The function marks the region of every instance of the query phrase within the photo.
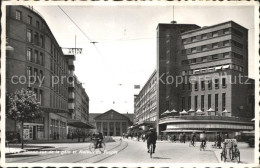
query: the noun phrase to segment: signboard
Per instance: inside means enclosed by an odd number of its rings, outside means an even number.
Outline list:
[[[29,129],[24,129],[23,132],[23,138],[26,139],[30,139],[29,133]]]

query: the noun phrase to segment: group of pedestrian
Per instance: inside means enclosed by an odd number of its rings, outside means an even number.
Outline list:
[[[186,134],[184,133],[180,133],[179,137],[180,143],[185,143],[186,141]]]

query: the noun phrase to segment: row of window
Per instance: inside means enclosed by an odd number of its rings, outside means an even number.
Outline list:
[[[33,53],[33,49],[28,47],[27,50],[27,61],[31,62],[44,66],[44,61],[45,63],[44,59],[44,55],[43,53],[38,51],[39,50],[34,50],[34,51]]]
[[[199,82],[197,81],[195,81],[192,83],[189,82],[188,84],[184,83],[182,83],[182,90],[187,90],[185,89],[192,90],[192,84],[193,86],[194,84],[194,88],[193,90],[198,91],[200,87],[201,90],[205,90],[206,83],[208,86],[208,90],[211,90],[212,88],[213,82],[212,80],[208,80],[206,81],[200,81],[200,85],[199,87]],[[221,83],[220,83],[220,79],[214,79],[214,85],[215,89],[219,89],[220,84],[221,84],[222,88],[226,88],[227,86],[227,79],[225,78],[221,78]]]
[[[226,41],[217,42],[205,45],[195,47],[184,49],[180,52],[183,54],[191,54],[205,51],[213,49],[216,49],[222,47],[226,47],[230,46],[231,43],[233,47],[234,46],[240,49],[243,49],[243,44],[240,43],[234,40],[224,40]]]
[[[33,80],[35,80],[35,82],[39,82],[39,78],[42,82],[42,79],[44,84],[43,76],[44,77],[43,71],[41,70],[36,69],[38,68],[32,68],[31,66],[27,66],[27,72],[26,72],[28,80],[30,77],[31,82]]]
[[[208,106],[207,109],[213,108],[212,107],[212,96],[216,96],[215,97],[214,101],[215,99],[214,108],[215,112],[219,111],[219,94],[212,94],[214,95],[208,94],[207,97]],[[199,104],[198,103],[199,96],[195,95],[197,96],[194,96],[194,109],[195,113],[198,109],[202,110],[200,111],[205,111],[205,95],[201,95],[200,98],[200,108],[199,108],[198,107]],[[190,96],[186,97],[182,97],[182,110],[190,111],[188,110],[192,109],[191,105],[192,97]],[[222,93],[221,102],[222,100],[222,110],[223,112],[226,108],[226,93]],[[187,99],[187,103],[186,105],[186,101]]]
[[[52,93],[50,97],[50,103],[51,101],[50,106],[51,107],[56,108],[60,108],[66,110],[68,109],[68,102],[63,98],[62,98],[58,95],[54,93]]]
[[[27,29],[26,37],[27,41],[27,42],[32,43],[43,48],[44,48],[44,36],[35,31],[34,30],[34,35],[33,32],[31,29]]]
[[[43,105],[43,90],[37,88],[27,87],[27,89],[32,91],[36,94],[36,98],[40,104],[41,105]]]
[[[185,44],[186,44],[198,41],[212,38],[223,35],[227,34],[231,34],[229,33],[231,32],[237,36],[241,37],[241,38],[243,37],[243,33],[240,31],[236,29],[232,28],[224,28],[226,29],[219,30],[212,32],[206,33],[199,35],[187,38],[182,40],[182,43]]]
[[[241,60],[243,60],[243,55],[238,54],[234,52],[227,52],[223,53],[217,54],[206,56],[190,59],[184,60],[180,63],[183,65],[188,65],[202,63],[210,62],[211,61],[221,59],[234,58]]]
[[[243,70],[245,69],[241,66],[234,64],[224,64],[226,65],[221,65],[213,67],[209,67],[205,68],[207,67],[201,69],[197,69],[187,70],[182,71],[181,74],[183,76],[187,75],[200,74],[208,73],[222,70],[230,69],[235,70],[241,72],[245,71]]]
[[[22,12],[20,10],[16,10],[15,17],[16,20],[23,21],[22,16]],[[32,16],[28,15],[27,16],[26,20],[27,18],[26,22],[27,24],[32,25],[33,25],[33,20]],[[39,29],[40,27],[40,22],[37,20],[35,21],[36,27],[37,28]]]

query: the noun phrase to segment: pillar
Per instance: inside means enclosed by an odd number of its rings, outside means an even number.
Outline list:
[[[100,132],[104,135],[103,128],[103,121],[101,121],[101,128]]]
[[[120,122],[120,136],[122,136],[122,122]]]

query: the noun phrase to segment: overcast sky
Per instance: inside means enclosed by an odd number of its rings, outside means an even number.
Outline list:
[[[76,37],[77,47],[83,48],[83,53],[76,56],[75,65],[75,73],[83,84],[90,99],[90,113],[102,113],[110,109],[114,109],[122,113],[133,113],[134,109],[134,94],[139,92],[133,88],[136,83],[143,86],[156,67],[156,28],[159,23],[170,23],[173,19],[173,6],[142,6],[122,6],[118,7],[114,6],[60,6],[78,25],[91,40],[98,42],[96,46],[99,51],[92,45],[88,39],[69,19],[58,6],[33,6],[42,14],[58,42],[61,47],[75,47],[75,35]],[[196,24],[200,26],[208,26],[232,20],[249,29],[249,66],[252,70],[254,66],[253,56],[254,57],[253,45],[254,39],[254,18],[253,7],[222,7],[224,6],[214,7],[207,6],[201,7],[194,7],[174,6],[174,19],[177,23]],[[252,77],[252,71],[248,74]]]

